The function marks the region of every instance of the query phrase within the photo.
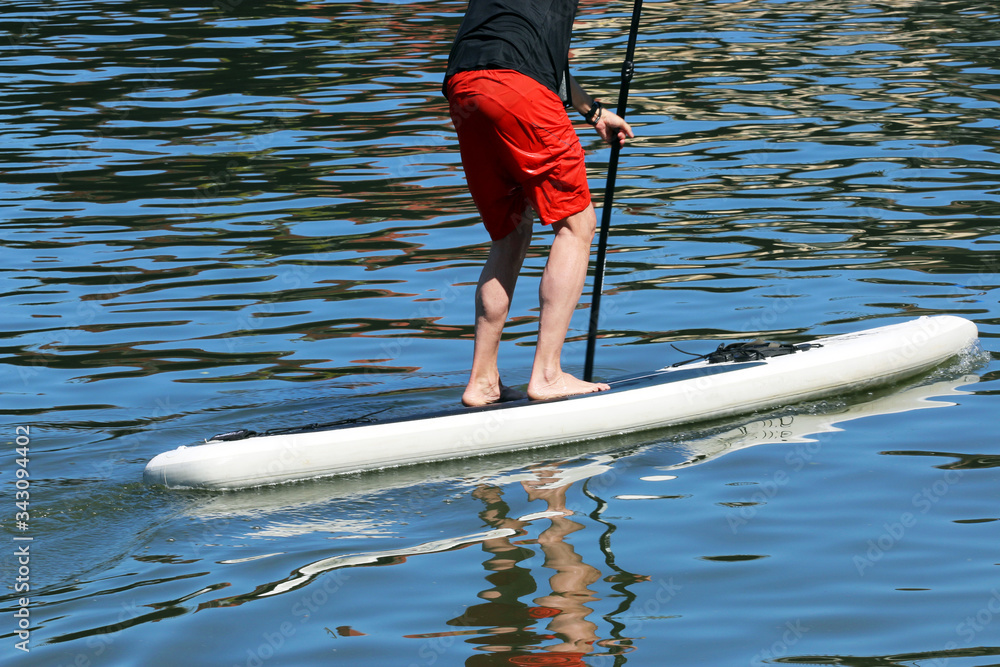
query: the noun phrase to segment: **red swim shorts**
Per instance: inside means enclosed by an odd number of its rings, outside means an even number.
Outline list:
[[[563,105],[556,94],[532,78],[511,70],[464,71],[454,75],[447,81],[450,113],[458,134],[462,159],[469,189],[491,238],[497,240],[504,238],[518,225],[528,203],[535,210],[543,224],[551,224],[584,210],[591,202],[584,161],[584,152]]]

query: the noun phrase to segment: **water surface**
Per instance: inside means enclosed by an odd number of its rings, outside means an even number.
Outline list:
[[[7,7],[0,70],[3,143],[0,404],[8,455],[0,471],[6,493],[2,662],[38,665],[527,665],[992,665],[1000,662],[1000,519],[996,441],[1000,195],[998,13],[991,3],[939,1],[646,2],[628,117],[640,135],[621,156],[596,367],[601,378],[641,371],[726,342],[760,336],[793,342],[941,312],[970,318],[979,326],[982,349],[899,386],[708,424],[529,452],[226,494],[174,492],[141,484],[142,467],[155,454],[235,428],[270,428],[368,414],[402,415],[458,403],[471,355],[471,299],[488,244],[463,180],[457,144],[438,89],[464,2],[313,2],[222,0],[211,6],[82,0],[57,5],[21,0]],[[575,31],[572,65],[576,77],[608,103],[614,103],[632,4],[583,2]],[[537,287],[551,235],[537,228],[500,352],[507,382],[526,383],[537,324]],[[30,655],[16,649],[18,597],[14,537],[30,537]],[[30,522],[20,531],[15,521],[17,427],[30,428]],[[595,198],[600,201],[609,152],[581,122]],[[564,365],[581,371],[589,296],[572,324]]]

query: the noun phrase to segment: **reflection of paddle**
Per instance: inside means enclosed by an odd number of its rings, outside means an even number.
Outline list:
[[[591,382],[600,304],[607,246],[620,146],[620,142],[616,140],[611,142],[611,153],[606,184],[594,279],[584,373],[584,380]],[[635,0],[625,60],[622,69],[622,81],[618,100],[617,115],[624,119],[630,84],[633,74],[633,60],[642,5],[642,0]],[[620,128],[613,128],[613,136],[617,139]]]

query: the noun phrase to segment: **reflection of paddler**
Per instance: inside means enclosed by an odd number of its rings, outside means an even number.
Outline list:
[[[483,541],[483,549],[492,555],[483,564],[490,573],[485,577],[492,587],[479,594],[486,602],[468,607],[462,616],[448,621],[448,626],[475,626],[489,628],[484,634],[466,639],[467,643],[487,645],[482,648],[488,651],[508,651],[515,646],[533,646],[547,638],[529,628],[537,623],[537,617],[531,613],[529,606],[519,599],[536,592],[536,583],[530,572],[518,564],[534,555],[532,549],[512,544],[507,537]],[[502,499],[502,491],[496,486],[480,486],[473,493],[474,497],[484,502],[485,508],[479,515],[485,523],[496,528],[510,528],[523,535],[525,522],[508,518],[509,506]],[[491,659],[489,655],[481,654],[469,659],[468,665],[489,664],[473,660]]]
[[[564,642],[547,648],[554,652],[589,652],[598,638],[596,634],[597,626],[586,618],[593,610],[583,603],[598,600],[588,587],[600,579],[600,571],[584,562],[582,558],[564,538],[570,534],[583,529],[583,525],[569,518],[570,512],[566,510],[566,493],[569,485],[552,484],[555,470],[540,471],[536,480],[522,483],[530,500],[544,500],[548,505],[548,512],[558,513],[550,517],[551,525],[539,535],[537,542],[545,555],[544,566],[555,571],[549,579],[552,593],[533,600],[541,607],[559,611],[546,626]]]
[[[479,595],[490,602],[470,607],[461,617],[449,621],[450,625],[490,627],[484,635],[466,639],[469,643],[480,644],[484,653],[474,655],[466,661],[467,666],[506,664],[521,665],[582,665],[581,660],[597,642],[596,625],[585,618],[593,611],[582,603],[597,599],[588,586],[600,579],[600,571],[586,564],[564,537],[584,527],[567,517],[572,514],[565,509],[565,496],[568,485],[551,483],[557,471],[549,469],[539,472],[535,480],[522,483],[530,500],[545,499],[551,525],[539,535],[536,541],[545,557],[544,566],[555,571],[549,579],[552,592],[534,599],[534,605],[525,604],[519,599],[536,591],[536,582],[530,571],[519,566],[520,562],[533,555],[531,550],[512,544],[507,537],[484,541],[483,548],[493,555],[484,565],[491,573],[486,578],[494,586]],[[514,529],[523,535],[526,521],[508,518],[509,507],[502,499],[502,490],[493,486],[481,486],[473,494],[487,505],[480,517],[492,527]],[[545,633],[532,629],[540,622],[547,621]],[[557,639],[561,642],[541,648],[542,644]]]

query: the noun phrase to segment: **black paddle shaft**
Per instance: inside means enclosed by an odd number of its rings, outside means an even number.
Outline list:
[[[607,247],[620,148],[619,141],[613,141],[611,147],[611,153],[606,184],[594,277],[584,373],[584,381],[592,382],[593,364],[599,320],[599,313],[606,258]],[[617,115],[623,119],[626,112],[626,105],[634,69],[633,61],[643,0],[635,0],[625,60],[622,67],[621,87],[618,100]],[[618,128],[614,128],[614,133],[617,138]]]

